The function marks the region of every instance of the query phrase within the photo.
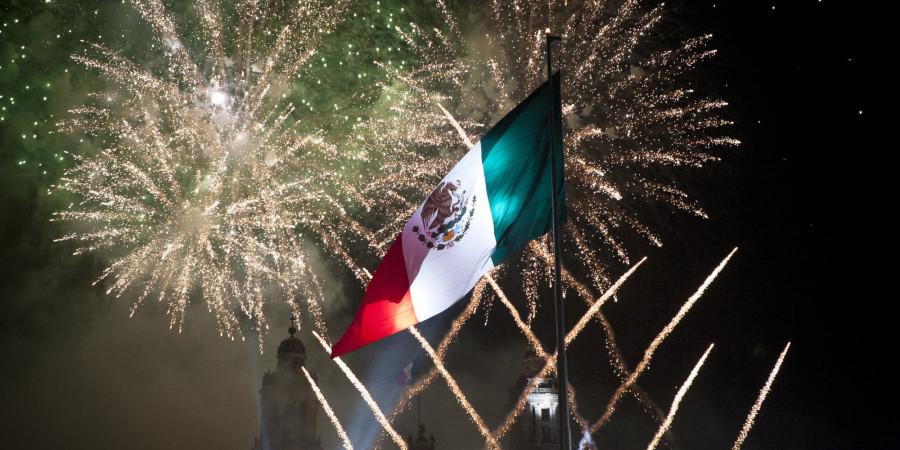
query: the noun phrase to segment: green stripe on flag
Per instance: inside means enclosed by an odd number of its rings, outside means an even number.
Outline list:
[[[555,130],[556,169],[559,183],[558,199],[561,221],[565,220],[565,200],[563,169],[561,113],[559,101],[553,102],[549,83],[545,82],[526,99],[502,119],[481,139],[483,167],[486,183],[486,188],[494,225],[494,233],[497,245],[491,260],[496,265],[530,241],[552,229],[551,202],[552,194],[549,145],[550,137],[550,105],[555,102],[552,113]],[[556,95],[560,92],[560,78],[557,72],[552,79]]]

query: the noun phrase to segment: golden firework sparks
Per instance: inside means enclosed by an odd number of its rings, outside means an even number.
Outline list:
[[[688,377],[678,390],[668,413],[664,421],[648,445],[647,450],[654,450],[662,437],[670,427],[677,413],[680,403],[690,387],[694,379],[703,365],[707,357],[714,347],[714,343],[710,345],[692,369]]]
[[[728,263],[733,255],[738,251],[735,247],[707,277],[698,289],[692,294],[666,326],[657,335],[646,349],[641,360],[625,381],[616,390],[608,403],[603,415],[591,426],[591,433],[595,433],[602,427],[608,423],[618,403],[636,382],[639,377],[647,370],[656,351],[687,314],[693,306]]]
[[[431,358],[436,368],[445,380],[448,386],[460,405],[468,416],[476,425],[479,431],[485,439],[488,448],[495,449],[500,449],[499,444],[492,437],[489,429],[480,415],[471,404],[458,385],[456,381],[445,367],[435,351],[427,341],[418,331],[415,327],[411,327],[409,331],[418,341],[422,347]]]
[[[132,0],[133,5],[154,32],[154,48],[162,50],[162,70],[151,70],[100,43],[91,43],[72,59],[109,80],[116,95],[95,94],[93,103],[73,109],[71,117],[60,124],[62,132],[86,134],[104,145],[96,154],[74,155],[77,164],[63,175],[55,190],[76,194],[77,201],[55,215],[54,220],[72,223],[74,230],[57,240],[77,242],[75,253],[100,252],[110,262],[97,281],[105,280],[107,292],[118,297],[130,291],[136,299],[132,313],[149,297],[167,303],[171,328],[181,331],[190,299],[198,293],[217,318],[220,335],[243,339],[238,318],[249,317],[262,336],[267,328],[263,305],[276,299],[289,303],[295,314],[305,312],[320,333],[327,332],[322,315],[323,288],[312,266],[311,246],[319,246],[335,256],[363,281],[365,274],[345,247],[345,234],[370,238],[370,233],[346,213],[346,203],[365,204],[365,200],[344,178],[338,162],[344,156],[318,132],[300,133],[290,124],[297,120],[294,106],[282,100],[295,75],[312,55],[320,39],[334,29],[347,2],[305,2],[288,8],[278,2],[239,0],[228,26],[217,2],[203,1],[196,3],[200,24],[195,31],[203,42],[197,55],[182,42],[196,40],[197,35],[181,35],[174,18],[160,0]],[[304,297],[307,304],[298,304],[297,298]]]
[[[761,409],[762,404],[765,400],[777,375],[790,347],[791,343],[789,341],[781,353],[768,377],[767,381],[761,390],[744,423],[738,437],[733,445],[732,450],[739,450],[748,436],[749,432],[752,427],[756,417]]]
[[[662,18],[662,6],[647,7],[637,1],[627,0],[612,7],[604,2],[583,2],[570,7],[556,2],[492,2],[483,34],[462,34],[458,19],[445,2],[436,2],[445,27],[429,30],[414,24],[395,28],[421,64],[412,71],[381,61],[392,78],[384,84],[386,113],[361,123],[358,139],[376,161],[380,161],[385,176],[367,188],[384,200],[373,209],[388,217],[405,219],[418,200],[455,161],[450,150],[472,145],[472,136],[481,136],[489,126],[543,81],[545,29],[567,36],[556,60],[565,80],[562,100],[566,131],[568,219],[564,236],[564,266],[586,275],[584,280],[600,293],[609,286],[611,267],[630,262],[624,239],[637,235],[661,246],[661,238],[639,215],[643,202],[706,217],[672,174],[684,168],[699,168],[718,159],[717,150],[740,144],[727,133],[731,122],[723,117],[724,100],[705,97],[689,88],[687,77],[699,64],[716,54],[709,46],[710,36],[703,36],[656,49],[647,41]],[[550,252],[546,241],[530,246],[512,272],[521,272],[523,292],[529,304],[528,322],[534,317],[541,286],[549,282],[551,271],[536,249]],[[399,224],[391,222],[377,232],[387,240]]]
[[[305,376],[313,390],[326,415],[334,427],[342,443],[343,447],[347,450],[353,450],[352,444],[349,437],[340,423],[331,407],[313,378],[304,366],[301,368]]]
[[[332,359],[338,366],[345,376],[359,393],[373,414],[376,420],[388,434],[397,446],[402,450],[406,450],[407,446],[405,442],[393,427],[384,415],[380,408],[366,388],[353,372],[339,356]],[[327,354],[331,355],[331,346],[326,342],[324,338],[314,331],[313,336],[317,339]]]

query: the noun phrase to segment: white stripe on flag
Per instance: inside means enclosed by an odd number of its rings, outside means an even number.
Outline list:
[[[496,246],[492,214],[488,200],[482,163],[481,146],[479,141],[444,178],[443,182],[458,183],[457,193],[465,191],[468,206],[473,204],[470,196],[474,195],[474,212],[463,237],[452,246],[441,250],[430,249],[418,240],[418,234],[411,229],[421,222],[420,217],[424,203],[419,207],[403,231],[403,251],[410,283],[410,291],[416,317],[420,322],[443,311],[468,293],[484,273],[493,267],[491,256]]]

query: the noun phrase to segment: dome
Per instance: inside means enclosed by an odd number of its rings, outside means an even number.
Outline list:
[[[299,370],[304,364],[306,351],[303,342],[294,336],[296,329],[292,326],[289,330],[290,336],[282,341],[279,345],[277,352],[278,368],[283,369]]]

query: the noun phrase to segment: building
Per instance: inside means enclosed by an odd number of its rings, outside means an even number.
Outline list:
[[[544,360],[536,355],[533,351],[529,351],[523,360],[523,373],[513,393],[514,399],[518,397],[528,384],[535,380],[537,386],[527,398],[527,402],[511,436],[510,448],[514,450],[554,450],[559,448],[559,399],[556,377],[535,378],[538,373],[543,366]]]
[[[295,337],[296,329],[292,324],[289,330],[289,337],[281,342],[277,351],[277,365],[275,371],[268,371],[264,374],[260,394],[261,408],[260,433],[253,450],[321,450],[321,444],[316,431],[316,420],[318,412],[318,403],[313,391],[301,370],[305,361],[305,347],[301,340]]]
[[[419,422],[418,429],[418,435],[414,440],[411,434],[407,437],[407,441],[410,450],[435,450],[435,439],[433,434],[427,438],[425,436],[425,427]]]

